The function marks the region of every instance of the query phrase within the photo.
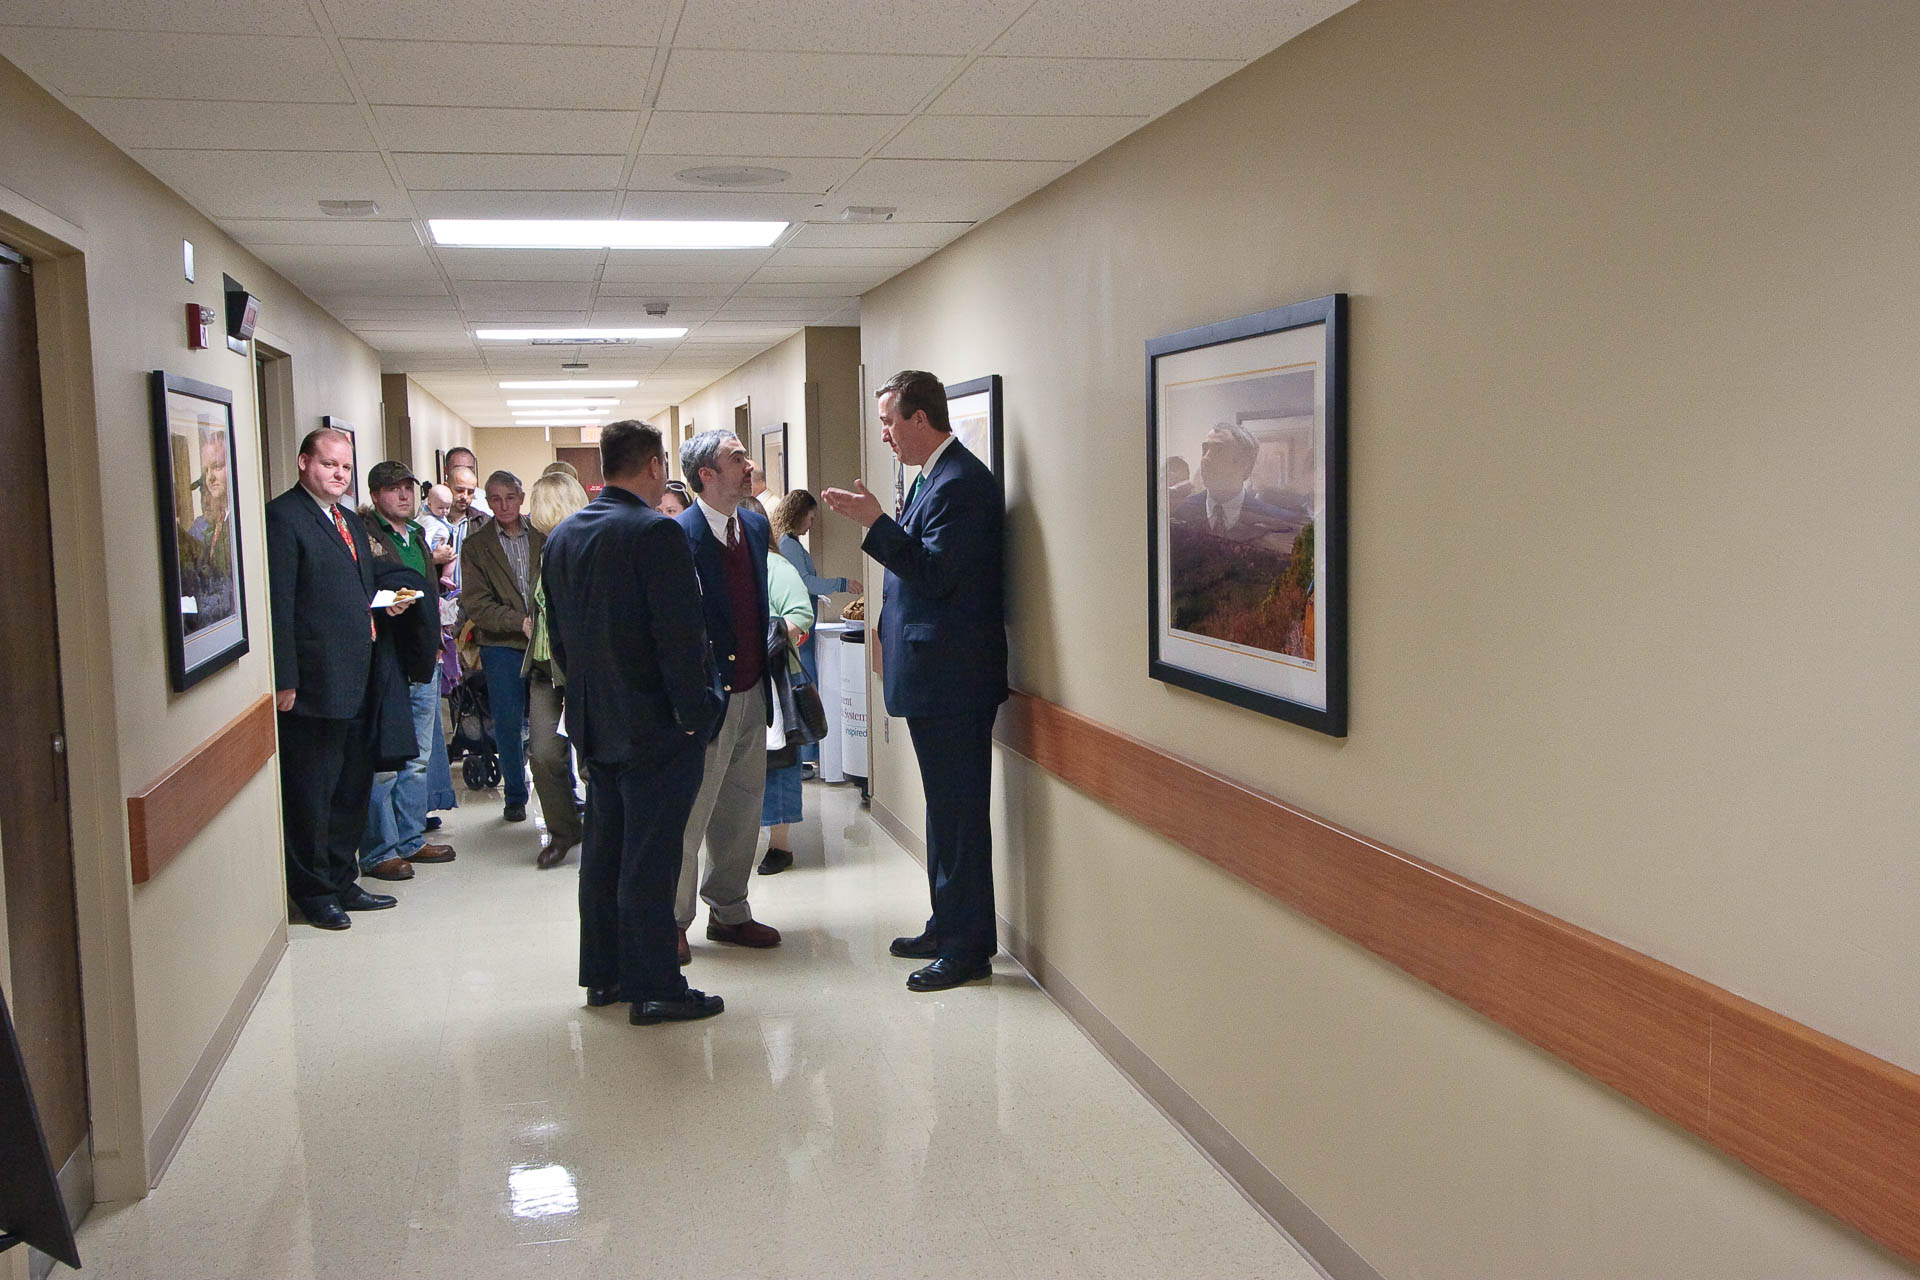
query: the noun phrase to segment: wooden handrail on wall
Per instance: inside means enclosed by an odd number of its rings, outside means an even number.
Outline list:
[[[1223,868],[1668,1119],[1908,1259],[1920,1262],[1920,1077],[1664,963],[1325,821],[1047,701],[1016,692],[1000,717],[995,735],[1002,744],[1134,822]]]
[[[133,884],[146,883],[197,836],[276,753],[276,724],[272,696],[263,696],[140,793],[127,798]]]

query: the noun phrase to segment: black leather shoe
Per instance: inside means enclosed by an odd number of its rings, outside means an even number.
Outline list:
[[[424,830],[430,832],[440,830],[443,824],[442,818],[437,815],[428,815],[424,822]]]
[[[397,898],[390,895],[368,893],[356,885],[352,890],[340,895],[340,903],[342,911],[367,911],[391,908],[397,905]]]
[[[937,957],[939,953],[937,941],[930,931],[913,937],[896,937],[889,946],[890,953],[896,957],[930,959]]]
[[[304,913],[309,923],[315,927],[330,930],[345,930],[351,927],[351,919],[340,906],[330,905],[307,910]]]
[[[619,985],[604,987],[588,987],[586,995],[586,1005],[590,1008],[599,1008],[623,1002],[623,998]]]
[[[725,1008],[722,997],[706,995],[698,989],[688,988],[683,998],[671,1000],[650,1000],[634,1003],[630,1009],[629,1022],[633,1025],[650,1025],[668,1021],[686,1021],[702,1019],[719,1014]]]
[[[776,874],[790,868],[794,861],[793,854],[787,850],[770,847],[758,866],[758,874],[763,875]]]
[[[969,982],[992,977],[991,958],[970,965],[945,958],[940,958],[909,975],[906,985],[910,991],[923,992],[944,990]]]
[[[506,804],[503,809],[503,818],[505,822],[515,823],[525,821],[527,816],[525,803],[519,804]]]

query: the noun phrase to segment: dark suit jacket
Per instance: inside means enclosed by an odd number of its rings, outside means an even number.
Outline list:
[[[962,710],[988,710],[1006,700],[1008,689],[1003,573],[1004,502],[1000,484],[989,468],[955,439],[926,475],[899,523],[884,514],[869,530],[862,549],[886,568],[879,632],[883,648],[884,696],[888,713],[904,717],[931,716]]]
[[[590,504],[554,528],[543,562],[549,636],[554,659],[566,671],[568,733],[588,761],[604,764],[650,761],[668,754],[688,731],[706,741],[723,712],[688,541],[680,527],[628,491],[609,484]]]
[[[297,690],[292,714],[331,719],[351,719],[361,714],[367,694],[373,647],[367,607],[375,591],[373,557],[363,522],[343,504],[340,509],[358,552],[358,563],[311,495],[297,485],[266,504],[266,516],[275,688]]]
[[[521,619],[532,615],[532,603],[519,591],[500,541],[499,522],[491,520],[465,538],[461,553],[461,612],[473,622],[477,643],[525,649],[529,641],[521,626]],[[522,526],[528,535],[530,556],[529,587],[540,578],[545,537],[522,518]]]
[[[735,510],[755,572],[757,619],[754,635],[736,636],[731,604],[726,588],[722,560],[723,547],[697,503],[676,517],[691,545],[703,595],[707,631],[713,647],[713,659],[723,693],[731,692],[738,646],[753,644],[764,653],[770,620],[767,560],[771,541],[770,523],[766,518],[746,509]],[[767,714],[771,723],[772,708],[770,682],[762,682],[768,699]]]

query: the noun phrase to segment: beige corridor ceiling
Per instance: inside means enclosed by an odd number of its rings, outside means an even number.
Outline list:
[[[641,378],[620,411],[650,411],[691,394],[808,324],[858,324],[859,295],[1351,2],[1345,0],[779,0],[0,0],[0,52],[380,351],[384,370],[409,373],[475,425],[510,425],[500,378],[560,378],[562,360],[587,359],[590,378]],[[424,220],[437,217],[770,219],[794,224],[769,249],[744,251],[450,249],[431,245]],[[475,326],[683,324],[684,340],[582,349],[478,344]],[[750,190],[715,190],[674,175],[714,165],[784,169],[787,180]],[[322,216],[320,200],[375,200],[377,216],[355,221]],[[891,223],[844,223],[847,206],[895,206]],[[665,321],[650,319],[646,304],[665,302]]]

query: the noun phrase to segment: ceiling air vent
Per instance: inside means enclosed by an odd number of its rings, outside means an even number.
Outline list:
[[[774,185],[789,180],[792,175],[787,171],[778,168],[754,166],[708,166],[689,168],[676,172],[674,178],[684,182],[719,188],[744,188]]]
[[[320,200],[319,206],[325,216],[340,218],[366,218],[375,216],[379,211],[377,203],[371,200]]]
[[[897,213],[897,207],[885,206],[850,206],[843,209],[840,219],[843,223],[858,223],[862,224],[883,223],[891,221]]]

